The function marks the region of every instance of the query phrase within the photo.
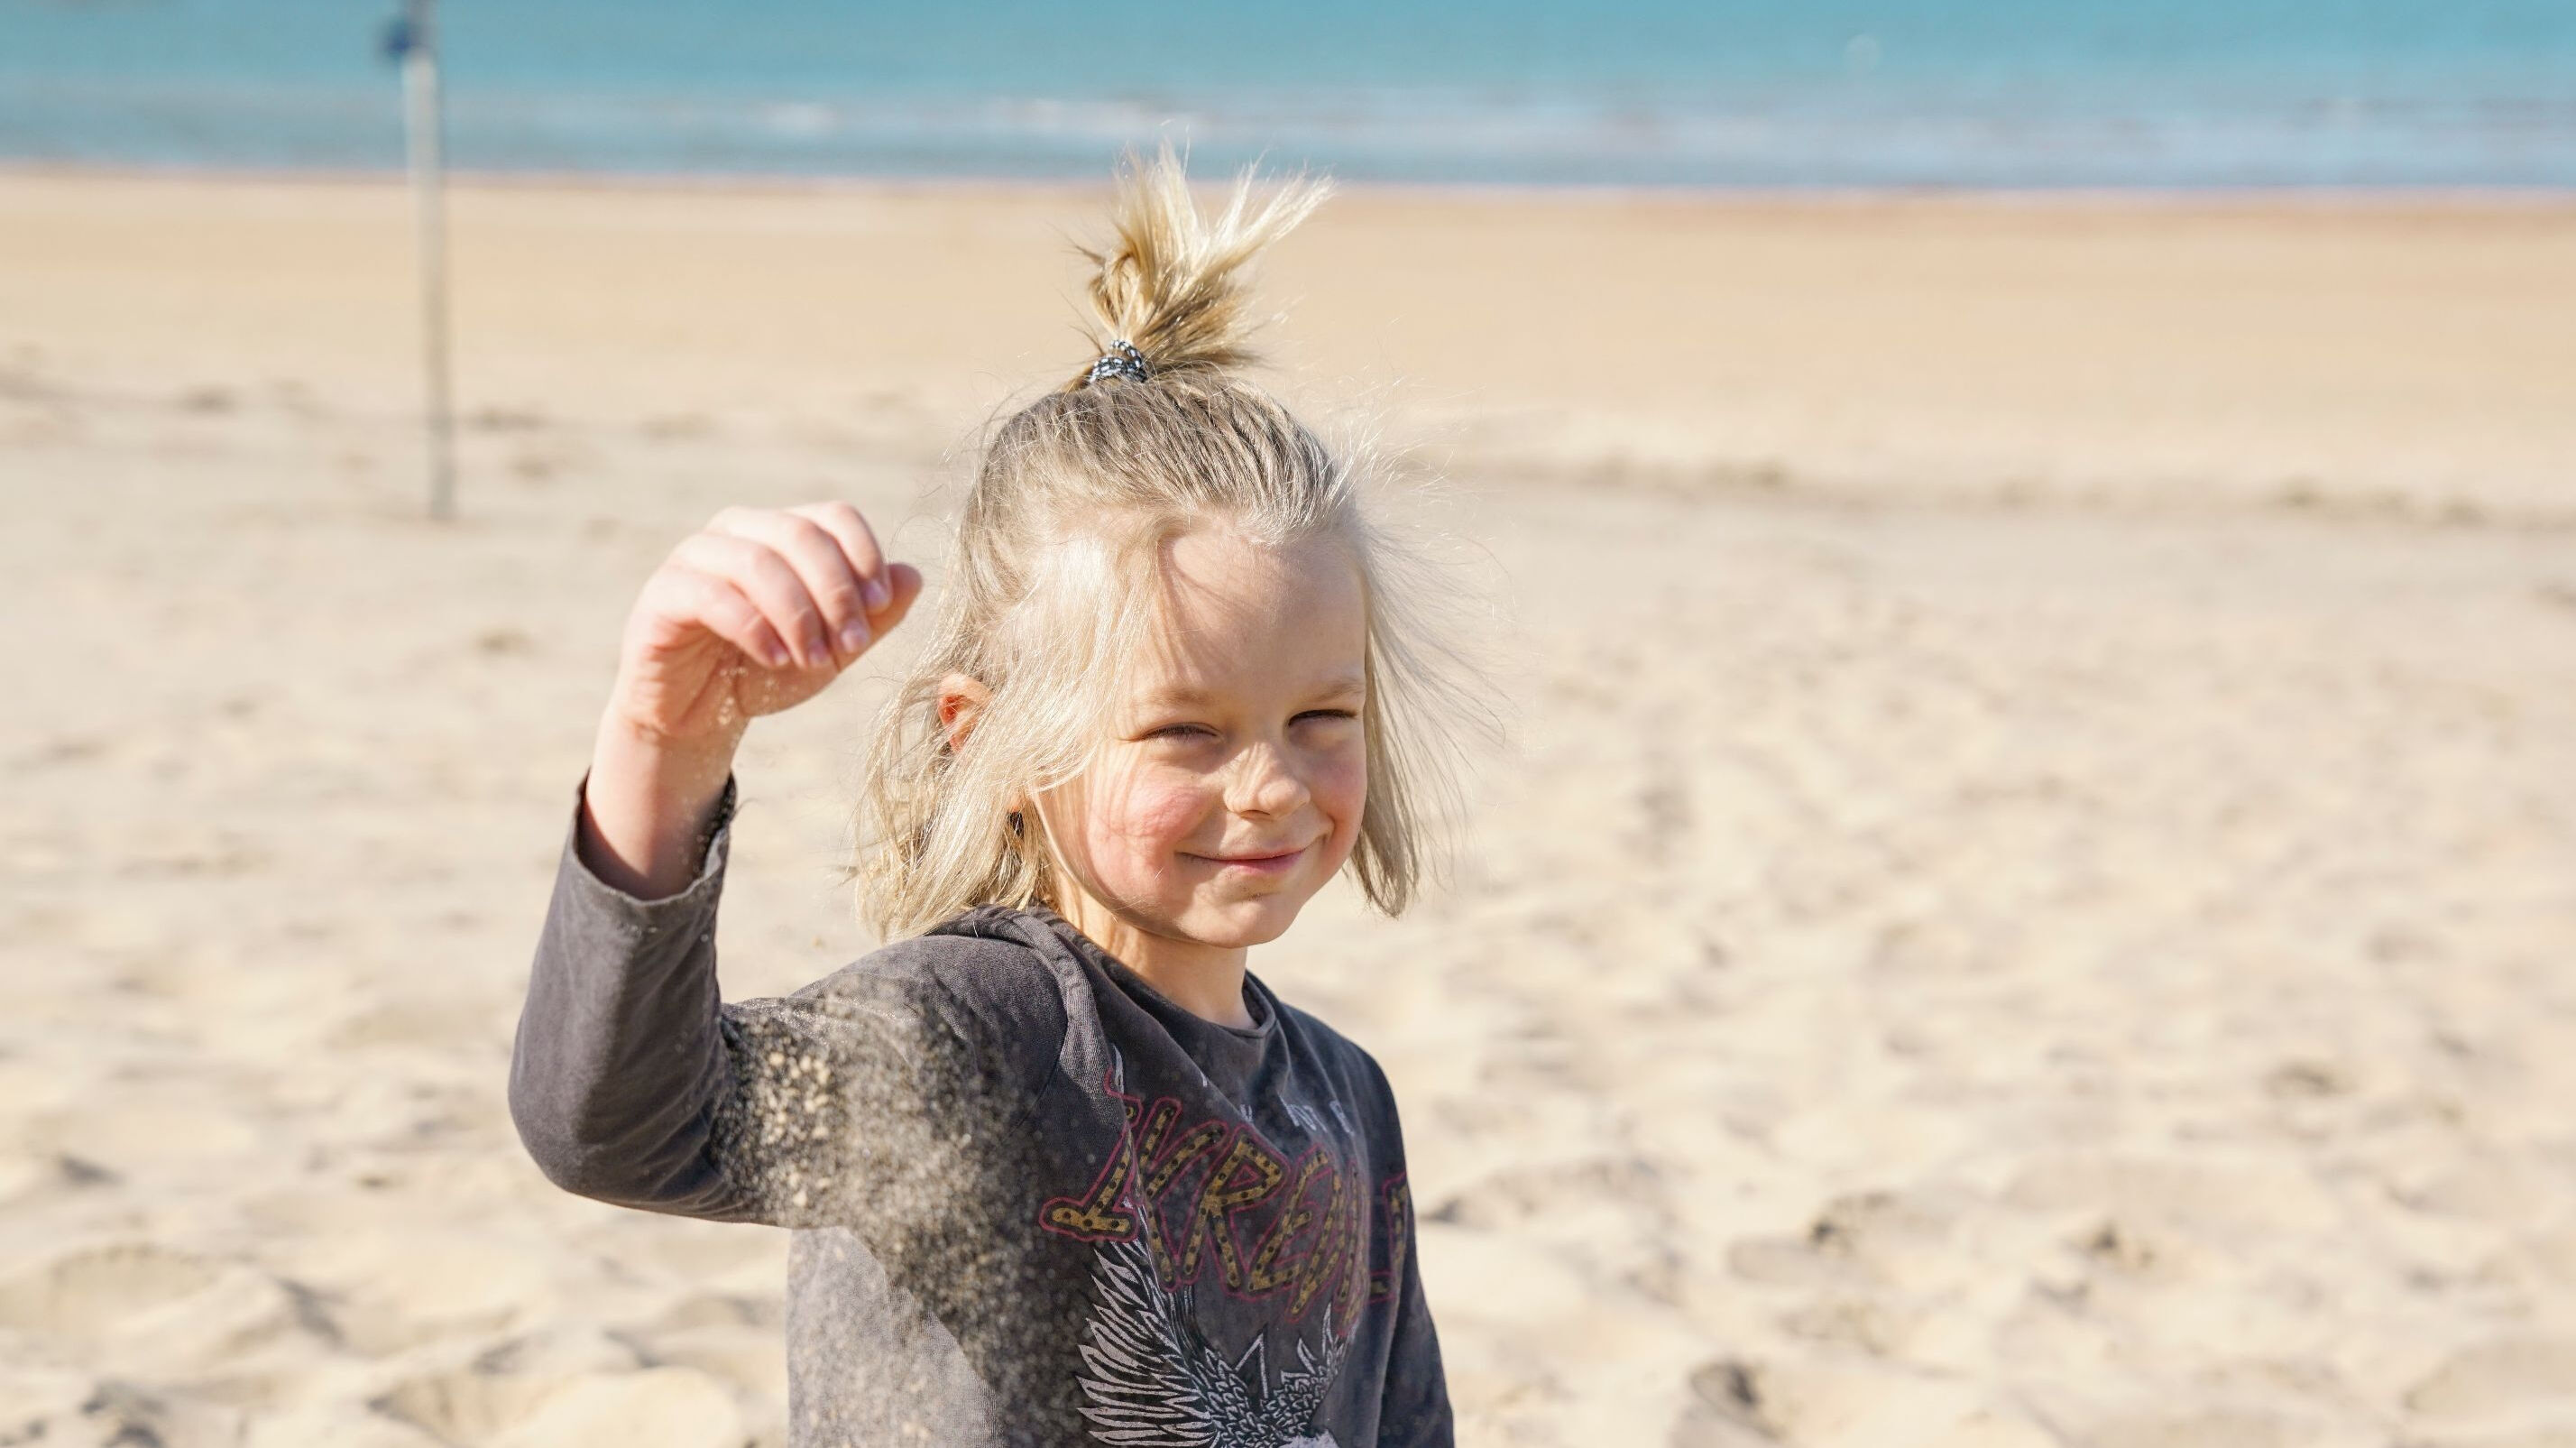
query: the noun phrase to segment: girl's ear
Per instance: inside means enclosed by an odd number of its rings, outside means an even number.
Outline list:
[[[940,722],[947,731],[949,748],[953,752],[961,747],[990,696],[990,691],[978,681],[961,673],[951,672],[942,679],[939,690],[938,711]]]

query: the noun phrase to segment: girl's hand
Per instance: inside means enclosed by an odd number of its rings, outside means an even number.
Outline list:
[[[921,574],[907,565],[887,564],[864,518],[847,503],[832,502],[782,510],[728,509],[681,543],[645,585],[627,622],[611,709],[630,730],[684,749],[722,740],[728,752],[753,717],[785,710],[817,694],[903,617],[921,587]]]
[[[837,501],[783,510],[728,509],[679,545],[643,588],[627,621],[616,682],[595,746],[580,842],[584,859],[606,882],[649,898],[674,892],[695,874],[697,837],[730,771],[733,753],[752,718],[793,707],[818,693],[904,617],[923,585],[916,568],[887,562],[857,510]]]

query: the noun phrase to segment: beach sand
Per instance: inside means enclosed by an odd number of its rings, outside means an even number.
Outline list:
[[[1467,1443],[2530,1448],[2576,1444],[2576,220],[2576,205],[2500,202],[1615,198],[1353,192],[1284,246],[1270,272],[1285,390],[1338,427],[1371,426],[1485,596],[1513,740],[1482,768],[1453,884],[1400,922],[1374,920],[1338,888],[1254,968],[1377,1054],[1404,1103],[1424,1266]],[[408,202],[392,183],[0,176],[0,566],[15,681],[1,719],[0,1444],[710,1447],[782,1443],[781,1234],[618,1212],[556,1192],[519,1152],[502,1101],[510,1034],[559,839],[632,589],[676,538],[721,505],[847,496],[929,564],[982,419],[1088,360],[1068,303],[1097,195],[1080,189],[466,186],[453,198],[463,520],[422,520]],[[868,948],[839,881],[859,740],[889,659],[752,735],[723,942],[729,995],[789,990]]]

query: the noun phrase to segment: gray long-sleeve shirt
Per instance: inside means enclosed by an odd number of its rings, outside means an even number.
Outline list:
[[[573,1192],[641,1209],[794,1228],[787,1299],[792,1438],[796,1448],[866,1448],[897,1443],[1347,1448],[1449,1445],[1453,1433],[1436,1339],[1418,1278],[1398,1116],[1385,1078],[1367,1053],[1246,976],[1250,1028],[1220,1027],[1178,1007],[1051,912],[986,906],[873,953],[784,999],[719,1003],[713,940],[732,811],[729,786],[700,874],[676,897],[642,902],[597,880],[567,842],[517,1038],[509,1098],[523,1141],[549,1178]]]

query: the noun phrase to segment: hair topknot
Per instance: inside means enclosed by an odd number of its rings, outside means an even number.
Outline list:
[[[1239,174],[1224,210],[1212,218],[1201,215],[1190,193],[1183,164],[1167,141],[1150,161],[1130,151],[1119,169],[1111,214],[1114,239],[1106,249],[1080,248],[1095,269],[1086,290],[1099,331],[1090,334],[1096,350],[1105,354],[1116,342],[1130,345],[1153,376],[1237,369],[1258,360],[1247,339],[1258,322],[1245,314],[1250,264],[1261,251],[1303,221],[1332,190],[1329,180],[1300,173],[1283,181],[1257,209],[1252,204],[1254,170]],[[1075,390],[1093,379],[1089,365],[1062,390]]]

